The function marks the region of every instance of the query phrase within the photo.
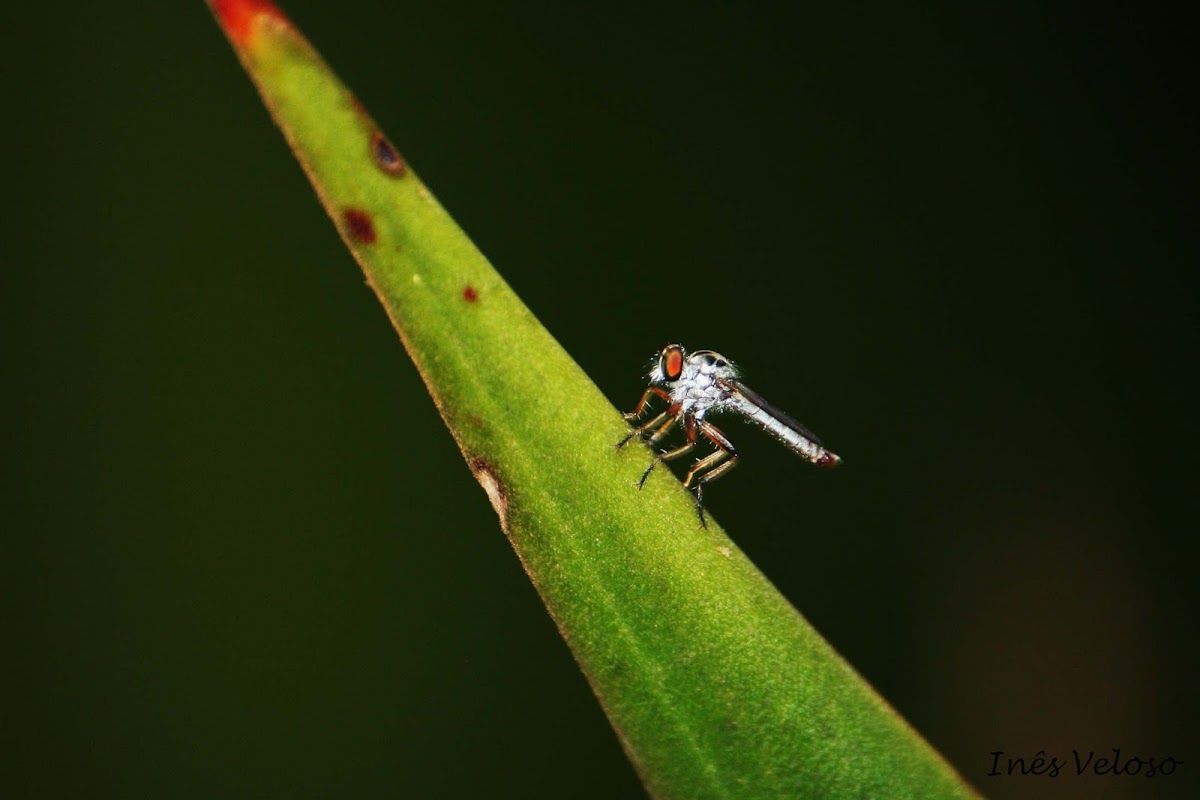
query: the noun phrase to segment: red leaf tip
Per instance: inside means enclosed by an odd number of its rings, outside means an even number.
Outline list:
[[[211,0],[212,8],[220,23],[235,46],[243,47],[249,44],[255,29],[254,22],[259,15],[267,15],[280,22],[287,22],[287,18],[271,0]]]

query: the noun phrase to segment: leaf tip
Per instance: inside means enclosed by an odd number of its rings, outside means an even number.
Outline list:
[[[210,5],[220,24],[235,47],[244,48],[251,45],[258,27],[257,23],[261,17],[267,17],[277,23],[290,24],[287,18],[272,0],[209,0]]]

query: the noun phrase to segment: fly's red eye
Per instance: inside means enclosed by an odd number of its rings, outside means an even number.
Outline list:
[[[665,378],[671,381],[677,380],[681,375],[683,367],[683,353],[681,348],[677,346],[670,346],[664,349],[660,361],[660,367]]]

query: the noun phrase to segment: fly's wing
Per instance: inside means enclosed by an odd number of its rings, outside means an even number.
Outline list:
[[[807,439],[819,447],[824,446],[818,437],[806,427],[784,412],[773,406],[751,389],[735,379],[727,379],[727,383],[732,393],[731,400],[735,401],[736,405],[749,407],[740,409],[750,418],[769,430],[775,427],[764,423],[759,414],[754,414],[752,409],[756,409],[802,437]]]

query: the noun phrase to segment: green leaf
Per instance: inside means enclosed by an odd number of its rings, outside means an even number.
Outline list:
[[[469,466],[490,497],[502,526],[652,796],[666,798],[880,797],[971,798],[975,792],[832,650],[714,523],[699,529],[691,496],[665,468],[655,471],[641,492],[634,486],[651,455],[644,447],[613,448],[629,432],[621,417],[467,238],[290,21],[266,0],[210,0],[214,12],[341,234],[385,308]]]

